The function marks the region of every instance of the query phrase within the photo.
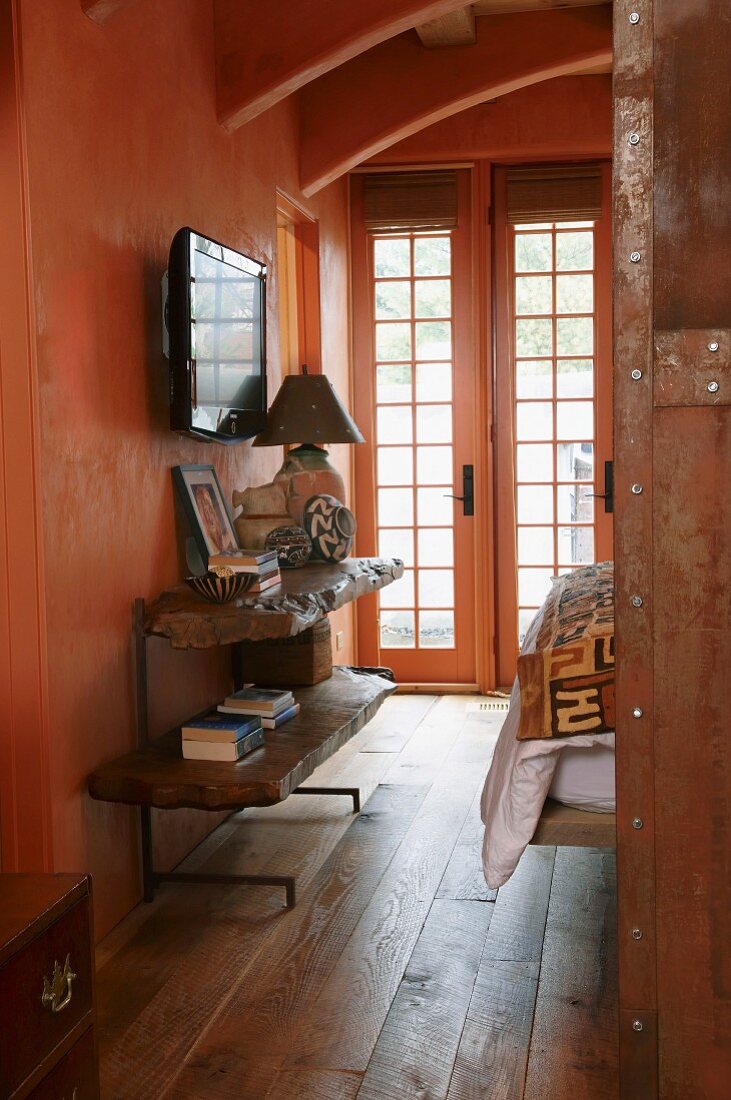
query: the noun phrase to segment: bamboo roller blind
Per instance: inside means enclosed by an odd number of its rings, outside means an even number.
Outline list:
[[[582,221],[596,220],[601,215],[602,191],[601,166],[594,164],[511,168],[507,176],[507,201],[508,221],[513,224],[523,224],[539,222]]]
[[[457,223],[457,188],[455,171],[423,171],[419,172],[397,172],[368,174],[364,179],[364,213],[366,230],[373,232],[383,232],[405,230],[437,230],[454,228]]]

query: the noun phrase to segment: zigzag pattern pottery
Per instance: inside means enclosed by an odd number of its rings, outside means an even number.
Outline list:
[[[356,529],[356,521],[350,510],[333,497],[325,493],[310,497],[305,506],[302,525],[312,540],[312,556],[321,560],[340,561],[347,557],[350,551]]]

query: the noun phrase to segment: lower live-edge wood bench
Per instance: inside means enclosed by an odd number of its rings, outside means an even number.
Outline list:
[[[171,590],[146,609],[143,599],[135,601],[134,630],[136,652],[138,748],[97,768],[88,779],[88,788],[93,799],[140,806],[144,897],[150,902],[160,882],[274,885],[285,887],[287,908],[295,905],[295,879],[290,876],[198,874],[154,870],[151,809],[192,808],[207,811],[237,811],[276,804],[293,794],[348,794],[358,812],[360,800],[358,788],[325,788],[302,786],[306,779],[370,720],[395,687],[387,671],[334,668],[330,678],[310,687],[295,688],[301,712],[278,730],[266,730],[264,746],[235,763],[186,760],[182,758],[180,726],[151,741],[148,735],[147,639],[151,636],[167,637],[175,648],[203,648],[225,644],[235,645],[232,663],[235,685],[240,681],[235,642],[290,637],[307,629],[324,614],[368,592],[375,591],[403,575],[403,563],[387,559],[356,559],[336,564],[311,566],[283,576],[282,588],[275,593],[239,600],[238,606],[202,604],[185,588]]]

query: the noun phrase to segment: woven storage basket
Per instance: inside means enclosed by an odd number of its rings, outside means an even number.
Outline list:
[[[313,685],[332,676],[332,657],[330,624],[328,618],[323,618],[306,631],[289,638],[267,641],[239,643],[239,654],[243,679],[263,686],[284,687]]]

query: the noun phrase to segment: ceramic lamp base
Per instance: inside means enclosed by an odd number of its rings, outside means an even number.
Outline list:
[[[341,502],[345,502],[345,487],[342,476],[330,463],[328,452],[322,448],[313,444],[303,444],[288,453],[285,457],[283,464],[273,480],[278,483],[287,485],[287,510],[296,524],[302,525],[304,510],[307,501],[317,495],[329,495]]]
[[[238,536],[239,544],[242,548],[261,550],[265,549],[267,535],[275,528],[290,524],[290,515],[264,514],[250,514],[248,515],[241,515],[234,520],[234,525]]]

